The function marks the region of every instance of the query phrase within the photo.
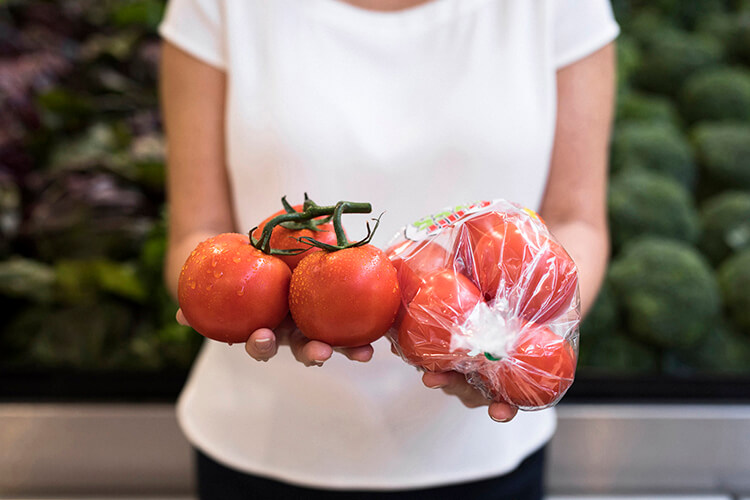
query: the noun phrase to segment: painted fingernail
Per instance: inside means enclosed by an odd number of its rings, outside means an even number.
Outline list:
[[[268,338],[261,338],[263,339],[259,339],[255,340],[255,346],[258,351],[263,352],[269,352],[272,348],[272,339]]]

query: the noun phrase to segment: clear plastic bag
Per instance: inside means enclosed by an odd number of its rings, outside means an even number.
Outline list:
[[[405,227],[391,242],[386,252],[397,270],[402,297],[402,308],[388,336],[404,361],[427,371],[459,371],[489,398],[506,401],[525,410],[543,409],[557,403],[572,383],[576,366],[580,312],[577,272],[574,262],[552,235],[537,213],[503,200],[497,200],[448,209]]]

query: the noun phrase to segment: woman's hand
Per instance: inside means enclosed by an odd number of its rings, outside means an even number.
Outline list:
[[[245,343],[245,350],[252,358],[258,361],[267,361],[277,354],[279,345],[289,345],[293,355],[297,360],[306,366],[322,366],[332,355],[334,351],[342,354],[352,361],[367,362],[372,358],[373,352],[372,346],[368,345],[349,348],[334,348],[326,343],[306,338],[296,326],[289,315],[275,330],[264,328],[254,331]],[[181,310],[177,310],[176,318],[179,324],[189,325]]]
[[[422,377],[424,385],[433,389],[442,389],[445,393],[458,397],[463,404],[469,408],[476,408],[484,406],[488,406],[488,413],[491,418],[498,422],[508,422],[514,418],[517,413],[518,409],[508,403],[489,400],[480,391],[469,384],[463,374],[453,371],[440,373],[432,372],[425,372]]]
[[[425,386],[432,389],[441,389],[447,394],[458,397],[461,402],[468,408],[476,408],[484,406],[488,406],[488,413],[491,418],[498,422],[508,422],[514,418],[518,410],[516,407],[504,402],[493,401],[487,398],[477,389],[468,383],[464,375],[458,372],[452,371],[447,372],[424,372],[422,376],[422,380]],[[398,356],[398,352],[393,344],[391,344],[391,352]]]

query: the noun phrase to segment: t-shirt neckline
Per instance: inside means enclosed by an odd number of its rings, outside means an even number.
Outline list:
[[[303,0],[309,12],[341,26],[354,30],[364,30],[383,33],[395,32],[403,34],[424,29],[471,9],[480,4],[488,2],[490,0],[434,0],[411,7],[394,11],[379,11],[367,9],[350,4],[340,0]]]

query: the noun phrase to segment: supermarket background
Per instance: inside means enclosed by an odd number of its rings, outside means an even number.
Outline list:
[[[174,322],[175,305],[162,284],[166,212],[164,206],[164,147],[156,93],[159,43],[155,30],[164,10],[162,0],[0,0],[0,406],[34,402],[168,403],[174,399],[202,337]],[[611,176],[608,205],[613,253],[605,285],[595,307],[582,326],[578,379],[562,405],[615,401],[628,404],[676,402],[732,412],[750,402],[750,0],[614,0],[613,5],[623,32],[618,41],[618,99],[611,148]],[[9,483],[0,473],[0,498]]]

